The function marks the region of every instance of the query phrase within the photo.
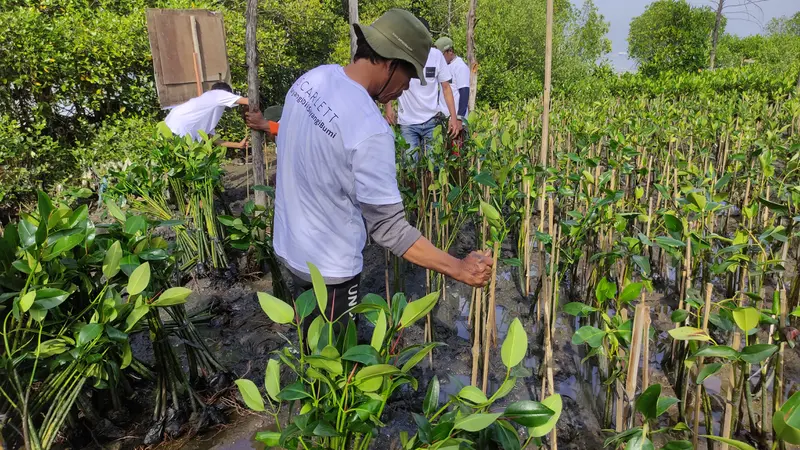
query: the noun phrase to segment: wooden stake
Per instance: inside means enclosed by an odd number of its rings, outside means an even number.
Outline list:
[[[469,90],[468,111],[474,111],[476,102],[477,88],[478,64],[475,49],[475,32],[476,18],[477,0],[470,0],[467,17],[466,34],[468,60],[471,73]]]
[[[702,382],[696,385],[694,402],[695,402],[694,414],[693,445],[694,448],[698,448],[700,414],[702,401],[702,391],[703,387]],[[711,299],[713,285],[710,283],[706,283],[705,288],[705,305],[703,317],[703,331],[708,333],[708,323],[710,315]],[[697,374],[701,373],[703,366],[703,357],[699,357],[697,363]]]
[[[638,375],[643,344],[647,339],[646,335],[647,333],[647,321],[645,317],[648,313],[647,306],[643,302],[636,306],[634,316],[633,331],[628,362],[626,381],[627,410],[631,410],[635,396],[638,380]],[[633,414],[630,415],[632,420]]]
[[[495,309],[496,275],[498,259],[500,248],[500,242],[496,241],[493,248],[493,252],[494,266],[493,264],[490,285],[490,297],[487,309],[487,322],[485,327],[484,354],[483,380],[482,387],[483,392],[486,393],[488,386],[488,375],[490,351],[492,347],[491,342],[493,330],[495,329]]]
[[[199,96],[203,94],[203,88],[202,84],[204,80],[204,75],[202,71],[201,57],[200,52],[199,41],[197,31],[197,23],[195,15],[190,17],[193,45],[193,60],[197,94]]]
[[[472,363],[472,373],[471,384],[476,387],[478,386],[478,376],[480,355],[481,329],[481,317],[483,289],[474,289],[475,296],[473,303],[475,304],[474,311],[475,316],[473,332]]]

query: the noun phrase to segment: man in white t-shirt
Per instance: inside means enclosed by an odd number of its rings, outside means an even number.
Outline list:
[[[453,41],[448,37],[441,37],[435,42],[435,46],[442,52],[450,70],[452,78],[451,86],[456,107],[458,119],[465,123],[468,113],[468,107],[470,83],[470,71],[466,63],[455,53]],[[444,97],[440,94],[439,101],[441,112],[446,115],[449,115]]]
[[[451,86],[451,73],[442,52],[433,46],[429,52],[424,68],[424,76],[419,79],[412,79],[408,88],[398,99],[399,108],[396,116],[391,104],[386,104],[386,119],[392,126],[396,123],[400,125],[401,133],[416,159],[418,155],[414,150],[418,148],[425,150],[429,141],[433,138],[433,131],[439,122],[441,110],[439,103],[440,92],[444,100],[446,116],[450,117],[448,124],[448,132],[451,137],[457,137],[461,130],[461,122],[457,120],[457,113]],[[427,31],[427,23],[422,22]],[[426,83],[420,83],[424,79]]]
[[[310,262],[318,268],[326,283],[329,295],[327,317],[347,319],[345,312],[359,301],[358,287],[363,266],[362,254],[368,232],[377,243],[409,261],[474,286],[484,286],[490,277],[492,264],[491,251],[485,253],[473,252],[463,259],[458,259],[438,249],[407,222],[396,178],[394,135],[375,102],[387,103],[399,97],[413,78],[424,77],[424,66],[432,40],[424,26],[408,11],[391,9],[369,26],[355,25],[357,48],[353,62],[345,67],[334,65],[320,66],[301,76],[290,89],[285,99],[277,142],[277,173],[273,240],[275,253],[292,274],[295,297],[311,287]]]
[[[212,137],[215,133],[215,128],[226,108],[230,108],[236,105],[248,105],[248,99],[232,93],[231,86],[224,82],[217,82],[205,93],[171,109],[165,120],[166,124],[175,135],[180,136],[190,135],[196,141],[202,139],[198,131],[202,131],[207,135]],[[214,143],[225,147],[241,149],[245,147],[246,140],[237,143],[219,140]]]

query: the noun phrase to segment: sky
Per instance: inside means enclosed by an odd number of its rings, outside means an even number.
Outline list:
[[[627,39],[630,21],[635,17],[641,14],[652,0],[593,0],[596,6],[610,24],[609,38],[612,42],[612,51],[607,57],[618,71],[635,70],[635,64],[627,56]],[[800,11],[800,0],[764,0],[758,3],[758,7],[749,6],[747,10],[755,17],[745,19],[745,14],[732,14],[733,11],[744,11],[744,7],[736,8],[728,8],[727,4],[733,5],[742,4],[746,0],[726,0],[726,7],[724,14],[728,17],[726,32],[741,36],[760,34],[765,26],[772,18],[787,15],[792,15]],[[716,9],[717,0],[688,0],[690,4],[700,6],[706,5]],[[581,5],[583,0],[572,0],[574,4]]]

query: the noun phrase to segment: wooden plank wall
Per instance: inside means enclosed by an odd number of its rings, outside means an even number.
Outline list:
[[[182,10],[172,9],[147,9],[147,23],[156,83],[160,106],[164,108],[182,103],[196,96],[197,91],[194,67],[194,48],[191,17],[195,17],[200,54],[203,91],[207,90],[216,82],[221,80],[229,83],[231,78],[227,55],[226,39],[223,19],[220,13],[197,9]]]

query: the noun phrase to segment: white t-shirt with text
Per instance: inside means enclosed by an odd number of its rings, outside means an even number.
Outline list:
[[[309,71],[297,80],[287,94],[280,122],[281,128],[277,138],[277,174],[273,244],[276,252],[293,270],[308,274],[307,262],[313,263],[325,278],[348,278],[359,274],[363,267],[362,254],[367,234],[359,204],[386,205],[402,202],[396,179],[394,135],[374,101],[363,87],[348,77],[340,65],[324,65]]]
[[[200,137],[197,131],[201,130],[210,136],[215,134],[215,128],[226,108],[233,107],[241,96],[222,90],[210,90],[197,97],[193,98],[186,102],[172,108],[165,120],[166,124],[174,134],[180,136],[191,135],[194,140],[199,141]]]
[[[448,65],[452,76],[451,87],[454,99],[454,105],[457,113],[460,98],[460,94],[459,90],[463,88],[469,88],[470,84],[470,71],[467,65],[461,57],[456,56]],[[442,93],[440,91],[439,98],[440,110],[444,115],[449,117],[450,113],[448,109]]]
[[[398,99],[399,105],[398,124],[403,125],[415,125],[425,123],[436,115],[440,110],[438,104],[441,87],[440,83],[451,81],[451,72],[441,51],[434,47],[429,52],[424,70],[427,86],[422,86],[417,78],[410,79],[409,87]]]

